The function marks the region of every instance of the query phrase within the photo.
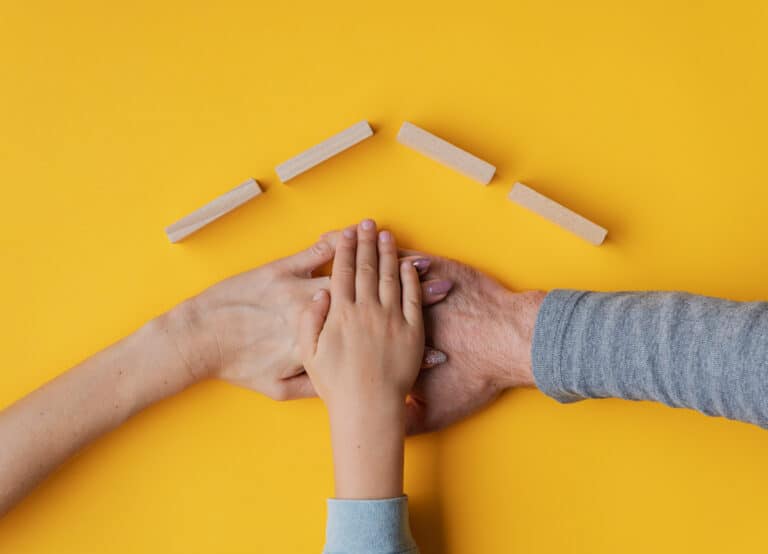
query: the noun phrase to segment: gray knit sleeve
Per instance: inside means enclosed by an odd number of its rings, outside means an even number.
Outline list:
[[[325,554],[418,554],[419,551],[411,535],[408,516],[408,499],[404,496],[396,498],[377,500],[347,500],[329,499],[326,536]]]
[[[634,292],[602,293],[566,290],[555,290],[548,294],[540,308],[535,328],[532,350],[534,376],[538,387],[545,393],[561,402],[571,402],[583,399],[612,397],[636,400],[655,400],[671,406],[692,408],[704,413],[752,423],[768,428],[768,302],[737,302],[676,292]]]

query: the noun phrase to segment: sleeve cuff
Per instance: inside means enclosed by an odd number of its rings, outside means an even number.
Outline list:
[[[394,554],[418,552],[410,531],[408,512],[408,498],[404,496],[398,498],[375,500],[347,500],[329,499],[327,503],[328,516],[327,521],[325,554],[356,553],[387,553]]]
[[[583,398],[566,390],[563,376],[562,353],[571,316],[578,301],[585,296],[588,292],[571,290],[553,290],[545,298],[540,307],[535,326],[532,348],[532,366],[534,378],[537,387],[547,395],[562,403],[575,402]]]

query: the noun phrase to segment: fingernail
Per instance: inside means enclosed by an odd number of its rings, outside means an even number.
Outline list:
[[[318,301],[322,299],[325,295],[326,293],[325,289],[321,289],[317,291],[316,291],[312,298],[313,301]]]
[[[428,285],[427,290],[428,295],[439,295],[448,293],[453,287],[453,282],[449,280],[440,280],[435,282]]]
[[[423,361],[425,365],[432,366],[444,363],[447,361],[447,355],[441,351],[430,348],[426,348],[424,354]]]
[[[366,219],[361,222],[361,228],[364,230],[370,230],[374,228],[376,223],[372,220],[370,219]]]
[[[420,275],[425,274],[428,270],[431,264],[431,260],[427,258],[418,258],[411,263],[417,270]]]
[[[379,234],[379,238],[380,242],[385,243],[390,243],[392,240],[392,236],[390,232],[388,231],[381,231]]]
[[[350,228],[346,228],[343,232],[344,237],[348,238],[349,239],[355,238],[356,234],[356,231],[354,227],[348,227]]]

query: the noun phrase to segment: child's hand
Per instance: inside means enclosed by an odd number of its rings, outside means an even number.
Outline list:
[[[300,342],[304,366],[318,394],[326,404],[330,415],[335,457],[337,498],[375,498],[402,495],[402,457],[404,430],[405,398],[417,377],[424,348],[424,337],[419,278],[416,268],[407,262],[399,266],[394,238],[387,230],[377,235],[375,223],[366,219],[358,227],[345,230],[337,247],[331,280],[331,295],[324,291],[318,293],[301,320]]]

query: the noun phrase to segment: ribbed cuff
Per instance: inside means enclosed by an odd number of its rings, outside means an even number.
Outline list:
[[[377,500],[348,500],[328,499],[327,504],[328,509],[325,554],[354,553],[403,553],[416,552],[416,545],[411,534],[408,516],[408,498],[404,496],[396,498]]]
[[[549,396],[562,403],[570,403],[583,399],[567,390],[564,385],[563,373],[569,370],[563,366],[562,359],[563,347],[570,319],[576,304],[588,292],[571,290],[553,290],[545,298],[540,307],[535,326],[532,348],[532,366],[535,383],[540,390]]]

